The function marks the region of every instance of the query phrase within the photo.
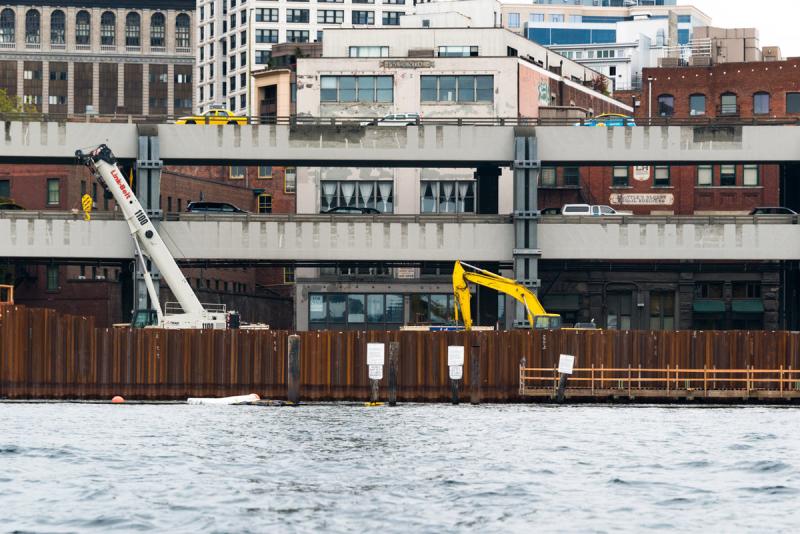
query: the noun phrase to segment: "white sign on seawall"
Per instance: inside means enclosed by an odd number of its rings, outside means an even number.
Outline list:
[[[463,377],[463,366],[459,365],[454,366],[449,366],[449,378],[452,380],[461,380]]]
[[[463,346],[448,346],[448,364],[451,368],[454,366],[464,366],[464,357],[465,351]]]
[[[381,380],[383,377],[383,365],[369,365],[368,370],[368,376],[370,380]]]
[[[370,366],[374,366],[378,365],[383,366],[385,361],[385,347],[384,343],[367,343],[367,364]]]
[[[639,181],[647,181],[650,177],[650,166],[634,166],[633,171],[633,176],[634,180]]]
[[[559,359],[558,372],[561,374],[566,374],[570,375],[573,374],[573,368],[574,364],[575,356],[571,355],[561,354]]]

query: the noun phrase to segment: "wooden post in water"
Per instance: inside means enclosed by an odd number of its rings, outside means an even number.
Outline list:
[[[288,339],[287,385],[287,397],[288,401],[295,404],[299,402],[300,370],[300,337],[297,335],[290,335]]]
[[[389,406],[396,406],[397,400],[397,379],[399,364],[399,352],[400,346],[399,342],[389,342],[388,361],[388,400]]]
[[[481,378],[480,373],[480,354],[481,346],[477,341],[472,343],[470,354],[470,403],[474,405],[480,404],[480,382]]]
[[[379,398],[379,380],[373,379],[370,380],[371,386],[370,402],[377,403]]]

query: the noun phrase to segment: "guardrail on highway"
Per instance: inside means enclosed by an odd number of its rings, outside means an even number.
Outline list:
[[[478,126],[563,126],[582,125],[593,126],[594,118],[539,118],[517,117],[423,117],[413,120],[392,122],[380,125],[397,127],[435,125]],[[800,116],[744,118],[736,116],[710,117],[703,116],[684,118],[662,117],[623,119],[618,126],[739,126],[800,125]],[[122,123],[127,124],[170,124],[183,117],[168,115],[101,115],[22,113],[2,113],[0,117],[1,121],[40,122]],[[376,126],[381,117],[329,117],[295,116],[272,117],[258,116],[239,116],[235,119],[249,125],[331,126],[352,127]],[[200,118],[195,125],[204,125]],[[236,123],[222,126],[231,126],[244,125]]]

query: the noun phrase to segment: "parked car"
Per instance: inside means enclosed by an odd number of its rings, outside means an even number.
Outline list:
[[[797,212],[789,208],[783,207],[758,207],[751,210],[750,215],[797,215]]]
[[[561,212],[562,208],[556,207],[550,207],[552,208],[547,208],[540,210],[540,215],[544,216],[548,216],[561,215]]]
[[[362,215],[360,214],[374,215],[381,214],[381,212],[374,208],[366,207],[344,206],[339,206],[327,210],[323,210],[321,213],[326,214],[349,214]]]
[[[605,205],[572,204],[567,204],[562,207],[561,214],[565,216],[605,216],[618,215],[617,211],[610,207]]]
[[[634,118],[630,116],[619,114],[602,114],[594,117],[588,118],[581,123],[577,123],[576,125],[589,126],[611,127],[618,126],[636,126]]]
[[[248,121],[247,117],[238,116],[229,110],[225,109],[213,108],[200,115],[189,116],[181,117],[176,120],[176,124],[187,124],[185,125],[201,124],[220,125],[231,124],[246,125]]]
[[[417,113],[402,113],[398,114],[389,114],[381,118],[379,118],[368,121],[361,122],[360,126],[402,126],[415,125],[419,120],[421,116]]]
[[[198,201],[196,202],[191,202],[186,206],[186,211],[190,213],[248,213],[245,211],[240,209],[233,204],[222,202],[216,202]]]

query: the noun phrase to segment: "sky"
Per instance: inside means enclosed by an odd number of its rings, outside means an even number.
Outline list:
[[[800,1],[796,0],[679,0],[678,5],[693,5],[711,17],[713,25],[719,27],[756,27],[759,31],[761,46],[779,46],[784,57],[800,56],[800,34],[797,23],[800,13]]]

